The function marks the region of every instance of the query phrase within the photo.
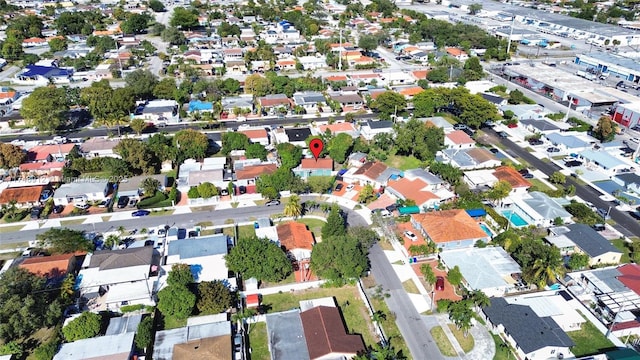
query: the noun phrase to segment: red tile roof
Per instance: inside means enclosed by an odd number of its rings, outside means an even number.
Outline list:
[[[332,75],[334,76],[329,76],[324,79],[327,81],[332,82],[347,81],[347,76],[345,75]]]
[[[522,177],[522,175],[512,168],[508,166],[503,166],[495,169],[493,175],[499,180],[505,181],[511,184],[512,188],[527,188],[531,187],[531,183]]]
[[[419,223],[427,234],[430,239],[436,243],[443,243],[466,240],[486,238],[487,234],[483,231],[476,221],[468,215],[466,211],[462,209],[454,209],[452,210],[444,210],[412,215],[413,221]]]
[[[389,180],[387,187],[402,195],[406,199],[414,200],[417,205],[421,205],[430,200],[439,199],[439,197],[427,190],[423,190],[429,185],[420,179],[410,180],[406,178],[402,178],[399,180]]]
[[[46,160],[49,155],[56,155],[60,153],[63,155],[68,154],[76,145],[72,143],[68,144],[44,145],[34,146],[28,150],[29,159],[33,161],[42,161]]]
[[[246,135],[250,140],[255,139],[260,139],[269,137],[265,129],[251,129],[253,130],[249,130],[239,131],[242,133]]]
[[[466,53],[466,52],[460,49],[452,47],[448,47],[447,46],[446,51],[449,55],[456,56],[468,55]]]
[[[75,259],[75,254],[65,254],[61,255],[41,257],[33,257],[25,260],[18,266],[34,274],[43,276],[49,278],[56,278],[64,276],[70,268],[70,267],[74,265]]]
[[[236,170],[236,176],[237,180],[254,179],[261,175],[271,174],[277,170],[277,166],[274,164],[266,164],[260,165],[248,166],[241,170]]]
[[[347,354],[354,354],[346,357],[350,358],[365,350],[364,343],[360,335],[352,335],[346,333],[340,312],[336,307],[319,306],[300,313],[309,354],[311,359],[317,359],[332,354],[340,355]]]
[[[314,242],[313,233],[309,230],[308,230],[306,225],[298,222],[291,222],[283,224],[277,226],[278,239],[279,239],[281,246],[290,251],[296,249],[301,249],[312,250]]]
[[[449,140],[455,144],[459,145],[466,144],[474,144],[475,142],[470,136],[463,131],[461,130],[456,130],[452,132],[446,135],[446,136]]]
[[[429,72],[429,70],[415,70],[417,71],[413,71],[412,74],[416,79],[426,79],[427,76]]]
[[[379,162],[367,162],[361,166],[358,170],[354,172],[354,175],[362,175],[372,180],[376,180],[387,168],[386,164]]]
[[[332,171],[334,162],[331,158],[321,158],[317,159],[311,158],[306,158],[301,160],[300,169],[328,169]]]
[[[264,98],[259,98],[260,105],[264,107],[268,107],[282,105],[291,105],[291,100],[288,98],[272,98],[262,97]]]
[[[322,125],[318,127],[321,133],[325,133],[327,129],[333,134],[335,134],[347,132],[354,132],[355,128],[352,123],[347,122],[343,122],[341,123],[337,123],[325,125]]]
[[[41,194],[45,187],[44,185],[38,185],[36,186],[32,186],[9,188],[4,189],[0,194],[0,204],[7,204],[14,200],[19,204],[26,203],[33,203],[39,201]]]
[[[418,86],[414,87],[411,87],[400,90],[399,93],[404,96],[414,96],[424,91],[424,89]]]
[[[626,286],[640,296],[640,265],[636,264],[627,264],[622,266],[617,269],[622,275],[616,278]]]
[[[258,307],[260,304],[260,299],[259,294],[251,294],[246,296],[246,306],[249,308]]]

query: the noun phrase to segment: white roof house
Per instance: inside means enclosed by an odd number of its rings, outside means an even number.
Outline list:
[[[579,330],[581,326],[586,320],[581,314],[576,311],[576,307],[572,304],[566,298],[554,291],[539,292],[513,296],[505,297],[506,301],[511,304],[527,305],[540,317],[550,317],[565,331],[570,331]],[[574,299],[570,297],[568,299]]]
[[[456,266],[460,268],[461,273],[471,289],[483,291],[488,296],[502,296],[514,290],[516,281],[513,275],[522,273],[520,267],[502,247],[487,247],[485,248],[472,248],[457,250],[443,251],[440,255],[443,262],[448,268],[452,268]]]
[[[514,203],[521,209],[526,212],[535,223],[531,225],[547,227],[553,225],[555,219],[560,218],[565,223],[572,223],[572,215],[565,210],[563,206],[547,195],[541,192],[531,192],[518,198],[514,198]]]
[[[109,335],[85,339],[63,344],[58,352],[53,358],[55,360],[65,360],[72,359],[81,360],[100,359],[121,360],[126,360],[130,359],[133,353],[134,345],[133,341],[135,334],[134,332],[129,332],[116,335]]]
[[[67,205],[73,202],[80,203],[84,203],[88,201],[101,201],[105,200],[109,189],[109,184],[108,180],[88,178],[86,179],[78,179],[71,183],[61,185],[54,193],[53,197],[55,205]]]

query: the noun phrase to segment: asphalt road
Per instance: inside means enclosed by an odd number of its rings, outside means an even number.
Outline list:
[[[587,185],[582,185],[576,181],[573,177],[567,176],[566,185],[574,185],[576,189],[576,195],[585,201],[592,203],[595,207],[607,210],[611,207],[609,216],[617,223],[614,227],[626,236],[636,236],[640,235],[640,223],[625,212],[617,210],[612,202],[607,202],[600,199],[601,193]],[[554,172],[562,169],[553,163],[544,162],[510,140],[499,138],[494,130],[487,130],[495,139],[507,147],[509,153],[525,160],[531,167],[539,170],[549,176]]]
[[[390,311],[395,315],[396,322],[410,351],[411,355],[413,359],[428,359],[433,360],[444,359],[437,346],[433,341],[429,333],[429,330],[414,306],[396,274],[381,248],[376,244],[370,250],[369,258],[371,262],[371,271],[377,283],[382,286],[385,292],[391,295],[385,299]]]
[[[289,116],[283,119],[274,118],[270,119],[248,120],[244,122],[228,121],[221,121],[217,123],[223,125],[227,128],[235,128],[241,125],[256,126],[269,126],[292,125],[299,123],[309,123],[319,121],[328,121],[329,117],[312,117],[306,118],[299,116]],[[84,138],[106,136],[117,133],[117,129],[97,128],[93,129],[85,128],[67,132],[59,133],[69,138]],[[0,139],[5,142],[10,142],[14,140],[32,141],[47,140],[51,139],[56,135],[44,134],[34,134],[13,133],[15,134],[0,135]],[[185,122],[180,124],[170,125],[164,128],[159,128],[153,127],[146,130],[143,134],[161,132],[173,133],[185,129],[191,129],[202,130],[201,124],[196,124],[189,122]],[[370,114],[354,115],[354,119],[360,120],[377,119],[379,115],[375,114]],[[133,132],[129,127],[121,127],[121,134],[128,134]],[[345,120],[345,115],[337,115],[333,116],[336,121]]]

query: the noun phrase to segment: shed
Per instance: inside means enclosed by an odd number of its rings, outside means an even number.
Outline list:
[[[246,302],[246,307],[249,308],[256,308],[260,306],[260,295],[258,294],[251,294],[247,295],[245,300]]]

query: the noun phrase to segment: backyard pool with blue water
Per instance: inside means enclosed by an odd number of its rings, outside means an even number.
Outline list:
[[[502,211],[502,215],[508,219],[509,219],[512,225],[518,227],[527,226],[528,224],[520,215],[515,212],[511,210],[504,210],[506,211]]]

